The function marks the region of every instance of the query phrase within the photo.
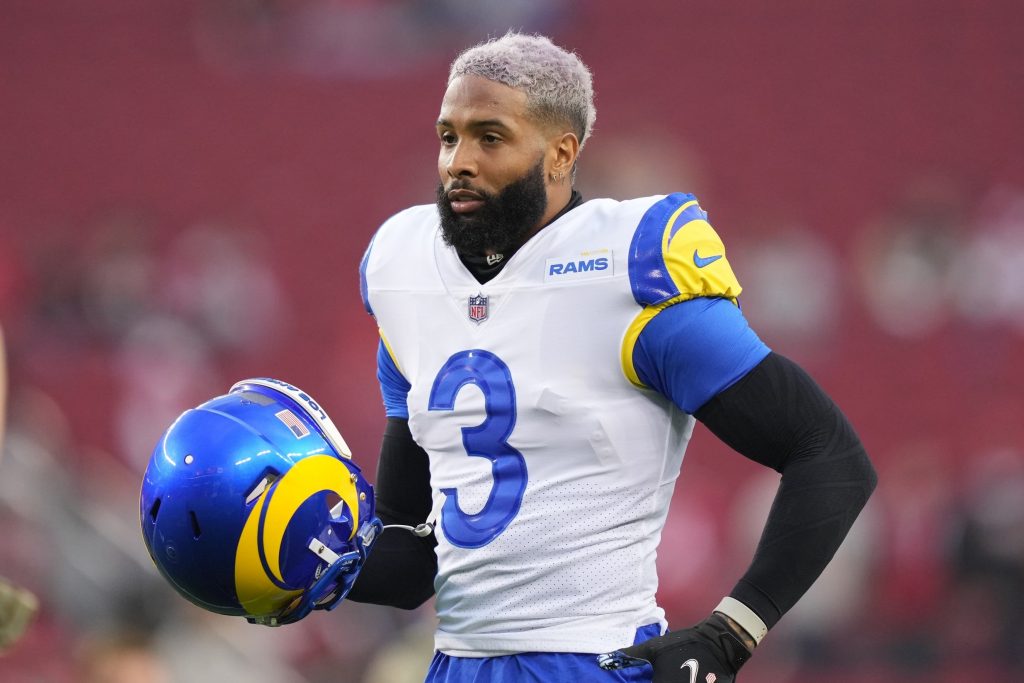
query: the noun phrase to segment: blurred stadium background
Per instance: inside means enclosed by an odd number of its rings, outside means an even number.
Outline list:
[[[273,375],[300,385],[326,406],[371,474],[384,420],[374,374],[375,328],[358,301],[357,264],[377,224],[401,207],[432,201],[436,144],[432,128],[449,62],[459,49],[511,27],[546,33],[580,54],[594,71],[599,115],[596,133],[581,158],[578,186],[586,196],[630,197],[687,189],[701,196],[745,286],[744,309],[767,343],[804,364],[835,397],[856,425],[880,471],[881,487],[827,575],[769,637],[742,675],[744,683],[1024,681],[1024,197],[1024,6],[1017,0],[864,0],[860,2],[468,0],[4,0],[0,22],[0,320],[7,338],[11,380],[8,435],[0,480],[0,573],[40,594],[43,609],[23,641],[0,659],[0,681],[199,681],[391,683],[420,680],[430,650],[431,606],[410,614],[351,603],[283,630],[263,629],[202,613],[178,598],[155,575],[137,528],[137,497],[142,469],[160,432],[178,413],[249,375]],[[686,460],[662,546],[662,601],[677,628],[706,614],[744,569],[776,479],[698,430]]]

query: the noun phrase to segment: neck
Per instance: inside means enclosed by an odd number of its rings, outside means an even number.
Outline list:
[[[542,217],[535,227],[528,232],[525,236],[524,242],[533,236],[552,221],[556,216],[564,210],[569,203],[572,197],[572,187],[567,181],[549,189],[547,201],[547,207]]]

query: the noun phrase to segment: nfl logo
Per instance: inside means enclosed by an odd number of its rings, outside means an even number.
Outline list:
[[[480,323],[487,319],[488,315],[488,297],[481,294],[474,296],[470,296],[468,302],[468,318],[474,322]]]

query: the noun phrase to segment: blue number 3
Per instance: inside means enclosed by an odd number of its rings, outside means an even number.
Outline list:
[[[518,513],[527,483],[527,471],[524,456],[507,442],[516,424],[516,407],[515,392],[508,366],[494,354],[481,350],[467,350],[452,355],[438,373],[432,388],[428,406],[430,410],[453,410],[456,398],[461,389],[468,384],[476,385],[483,393],[486,417],[480,425],[462,428],[462,440],[466,453],[471,456],[487,458],[492,462],[493,485],[485,504],[479,512],[470,515],[459,507],[457,490],[453,488],[440,489],[446,496],[441,516],[442,527],[446,538],[454,545],[465,548],[477,548],[487,545],[502,533]]]

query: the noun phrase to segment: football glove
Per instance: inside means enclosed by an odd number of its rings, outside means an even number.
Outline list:
[[[691,628],[671,632],[630,647],[598,656],[598,663],[604,670],[616,670],[651,663],[654,672],[652,683],[734,683],[737,672],[752,654],[739,635],[720,614],[715,613]]]

